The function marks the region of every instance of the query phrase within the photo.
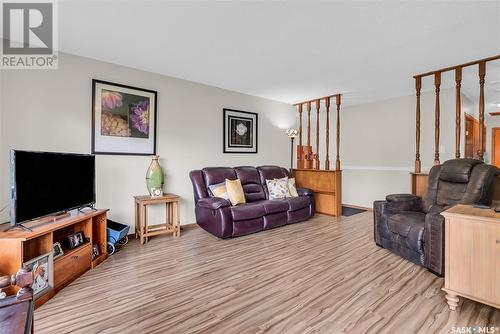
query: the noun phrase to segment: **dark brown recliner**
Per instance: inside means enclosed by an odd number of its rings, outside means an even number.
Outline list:
[[[429,175],[428,188],[427,193],[422,197],[406,194],[398,194],[388,195],[385,201],[374,201],[374,232],[376,244],[428,269],[438,275],[444,275],[444,218],[440,213],[456,204],[483,204],[490,205],[493,197],[494,183],[500,171],[497,167],[485,164],[481,161],[473,159],[453,159],[432,168]]]

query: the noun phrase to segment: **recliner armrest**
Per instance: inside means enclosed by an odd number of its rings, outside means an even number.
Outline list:
[[[297,192],[299,196],[313,196],[314,194],[314,193],[311,189],[307,188],[297,188]]]
[[[413,211],[422,212],[422,199],[421,197],[409,194],[394,194],[386,196],[387,206],[388,209],[395,212],[402,211]]]
[[[215,210],[224,207],[230,206],[231,204],[228,200],[218,197],[206,197],[198,200],[197,205],[208,209]]]

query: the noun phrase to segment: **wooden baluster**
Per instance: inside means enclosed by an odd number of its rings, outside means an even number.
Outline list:
[[[340,170],[340,112],[341,98],[341,94],[337,94],[339,95],[336,95],[337,118],[336,141],[336,170]]]
[[[461,127],[461,90],[462,72],[462,68],[458,66],[455,70],[456,92],[456,128],[455,139],[456,143],[455,158],[460,158],[460,149]]]
[[[303,105],[299,103],[298,107],[299,117],[299,148],[297,151],[297,167],[298,169],[302,169],[304,164],[303,156],[302,137],[303,128],[302,123],[302,119]]]
[[[319,138],[320,118],[320,100],[318,99],[315,101],[316,105],[316,152],[314,164],[314,168],[318,170],[319,168],[320,170],[319,150]]]
[[[485,138],[484,137],[484,123],[485,121],[484,116],[485,106],[484,93],[484,89],[486,70],[486,63],[482,61],[479,65],[480,90],[479,103],[479,147],[477,155],[480,160],[484,160],[484,146],[485,148],[484,142]]]
[[[311,107],[311,103],[312,102],[308,101],[306,107],[307,105],[307,113],[308,117],[307,126],[307,149],[306,164],[306,168],[310,169],[312,166],[312,160],[310,146],[311,148],[310,135],[310,117]]]
[[[330,101],[330,97],[327,97],[326,99],[325,97],[326,115],[326,154],[325,165],[325,169],[328,170],[330,169],[329,152],[329,131],[330,133],[329,126],[329,121]]]
[[[420,173],[421,171],[420,148],[420,124],[421,112],[420,107],[421,85],[421,77],[416,77],[415,79],[416,95],[416,148],[415,169],[415,173]]]
[[[439,147],[440,137],[440,99],[439,99],[441,80],[441,73],[439,73],[441,72],[435,73],[434,84],[435,82],[435,96],[436,94],[435,101],[435,154],[434,165],[439,165],[440,163]]]

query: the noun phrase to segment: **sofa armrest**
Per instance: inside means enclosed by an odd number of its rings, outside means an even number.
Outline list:
[[[197,204],[201,207],[213,210],[220,209],[218,208],[230,206],[231,204],[228,200],[218,197],[206,197],[198,200]]]
[[[297,192],[299,196],[313,196],[314,194],[314,193],[311,189],[307,188],[297,188]]]
[[[396,212],[405,211],[413,211],[422,212],[422,199],[421,197],[409,194],[394,194],[386,196],[387,208],[392,211]]]
[[[425,240],[424,246],[425,266],[433,272],[441,276],[444,276],[444,245],[445,229],[444,225],[445,219],[440,213],[428,213],[425,218],[424,236]]]

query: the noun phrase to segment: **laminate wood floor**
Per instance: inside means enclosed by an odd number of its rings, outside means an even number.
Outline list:
[[[456,311],[449,311],[442,291],[443,279],[375,245],[373,241],[372,214],[367,212],[345,218],[337,219],[319,215],[309,221],[230,240],[219,240],[199,228],[185,230],[177,240],[169,236],[151,238],[148,244],[142,246],[135,240],[95,269],[87,272],[35,312],[35,333],[291,333],[450,333],[453,326],[477,326],[500,327],[500,310],[462,298]]]

